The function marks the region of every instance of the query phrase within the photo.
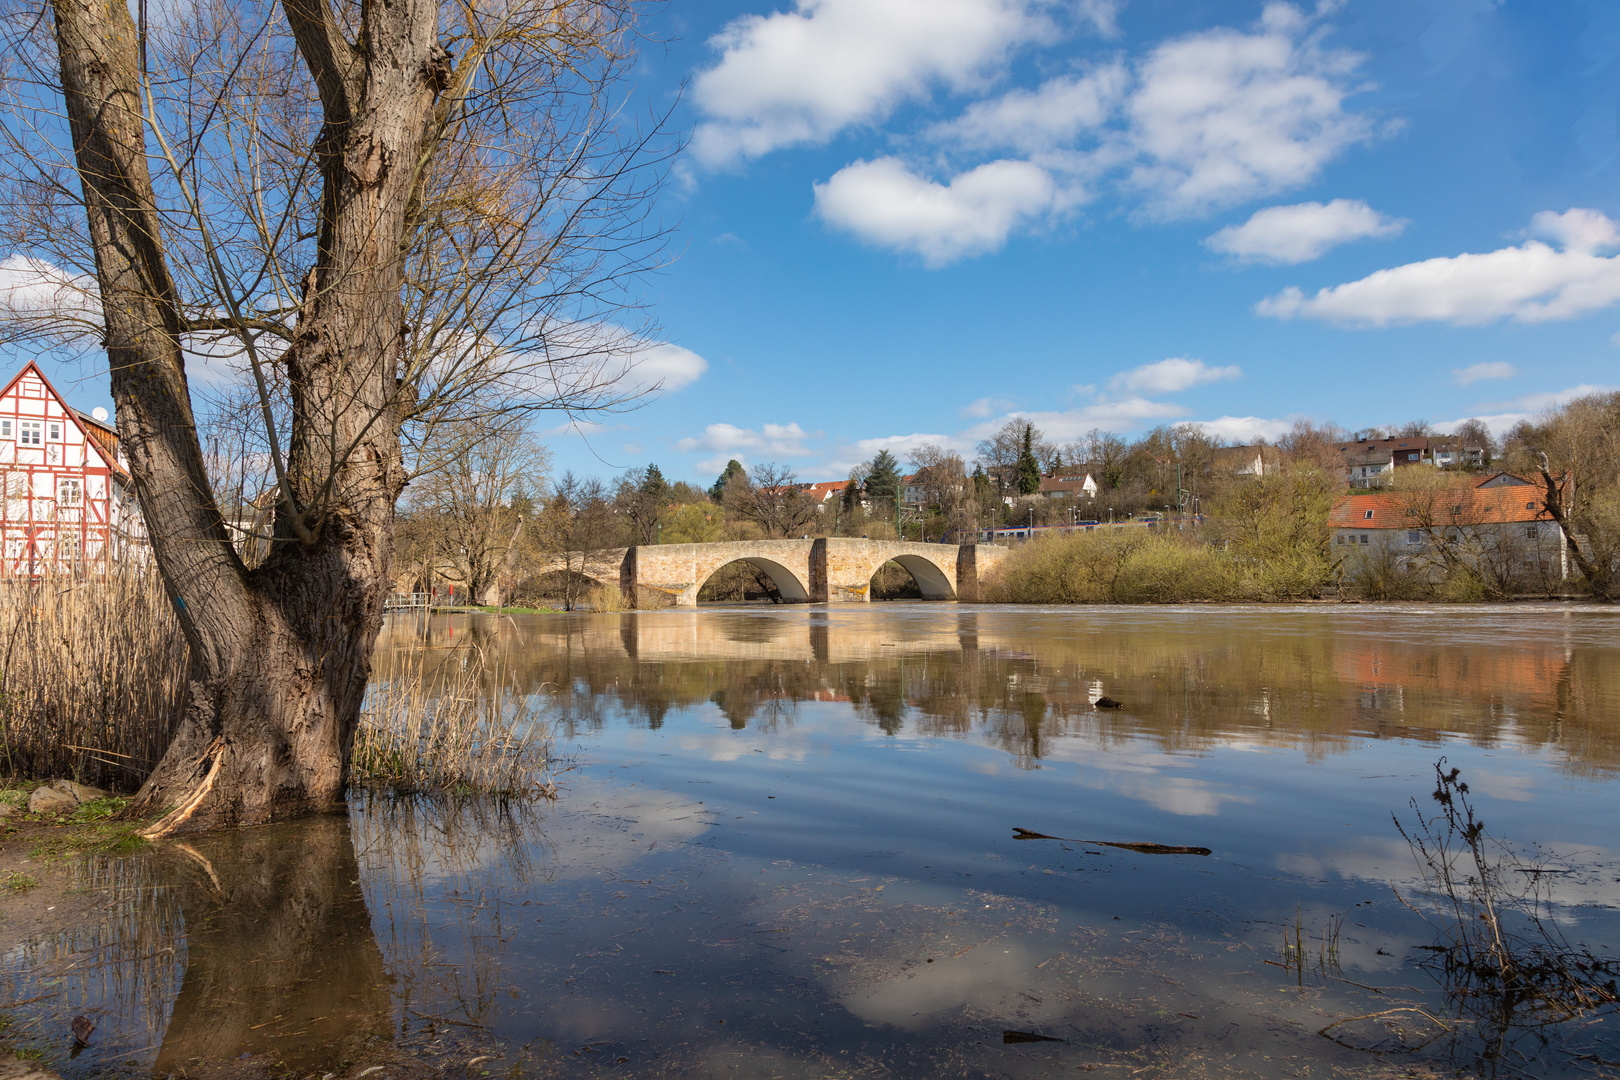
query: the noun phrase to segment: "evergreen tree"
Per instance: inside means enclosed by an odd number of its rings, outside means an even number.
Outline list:
[[[869,497],[879,499],[896,499],[900,493],[900,476],[897,460],[885,449],[880,451],[871,461],[865,483],[865,490]]]
[[[727,487],[731,480],[738,475],[746,475],[746,471],[739,461],[735,459],[731,459],[714,484],[708,490],[709,497],[717,503],[722,501]]]
[[[667,500],[670,492],[670,487],[656,464],[649,464],[645,472],[640,488],[641,493],[660,502]]]
[[[1021,495],[1034,495],[1040,490],[1041,472],[1033,451],[1033,425],[1025,424],[1022,448],[1016,466],[1018,488]]]
[[[976,465],[972,478],[973,489],[975,497],[982,507],[987,507],[995,502],[995,490],[994,485],[990,478],[984,471],[982,465]]]

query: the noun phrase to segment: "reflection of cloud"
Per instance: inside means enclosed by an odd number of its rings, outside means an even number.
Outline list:
[[[1022,994],[1039,959],[1024,944],[1012,939],[993,939],[961,956],[940,956],[931,964],[922,964],[877,983],[846,990],[839,1003],[862,1020],[916,1030],[936,1023],[941,1016],[967,1010],[1005,1013],[1008,1002],[1016,1002],[1018,1011],[1032,1020],[1054,1020],[1066,1014],[1068,1003],[1052,996],[1038,1003]]]
[[[1194,776],[1174,775],[1169,769],[1193,767],[1191,762],[1148,751],[1113,751],[1099,755],[1093,747],[1059,742],[1048,752],[1047,761],[1067,761],[1082,768],[1081,783],[1095,789],[1112,791],[1120,795],[1146,803],[1161,811],[1179,816],[1217,816],[1225,803],[1254,804],[1256,796],[1232,791],[1224,786]]]

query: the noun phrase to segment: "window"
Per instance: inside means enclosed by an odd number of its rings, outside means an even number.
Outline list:
[[[42,423],[38,421],[29,421],[25,420],[19,422],[19,428],[18,441],[19,445],[28,445],[37,446],[42,444]]]
[[[9,419],[0,420],[0,438],[11,438],[13,433],[13,421]]]
[[[1538,526],[1534,524],[1526,526],[1525,534],[1528,539],[1537,539],[1539,533]]]
[[[51,441],[61,441],[62,437],[62,423],[59,421],[51,421],[48,426],[48,436]]]
[[[1364,545],[1368,544],[1369,540],[1368,534],[1360,534],[1360,544]]]
[[[1535,509],[1535,503],[1532,501],[1526,503],[1526,509]]]
[[[1407,536],[1407,541],[1409,545],[1417,545],[1421,543],[1421,532],[1418,530],[1409,530]]]
[[[1364,512],[1364,520],[1371,520],[1374,515],[1374,511],[1369,509]]]
[[[1341,546],[1345,544],[1345,538],[1343,535],[1339,535],[1336,540],[1337,544]]]
[[[1418,461],[1421,455],[1417,452],[1409,452],[1406,458],[1410,461]]]
[[[57,496],[59,504],[65,506],[80,506],[82,499],[81,481],[77,478],[63,478],[59,480]]]

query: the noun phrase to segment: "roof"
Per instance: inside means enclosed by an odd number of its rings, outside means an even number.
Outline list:
[[[35,362],[29,361],[20,369],[0,389],[0,398],[9,393],[24,376],[30,372],[43,383],[47,391],[64,409],[85,435],[87,442],[94,446],[98,454],[106,463],[114,480],[122,485],[127,485],[132,482],[131,476],[118,459],[116,429],[70,406]]]
[[[1426,452],[1430,444],[1429,438],[1422,436],[1392,437],[1375,440],[1362,440],[1338,445],[1338,449],[1350,464],[1390,463],[1396,453]]]
[[[1070,470],[1064,469],[1065,475],[1060,477],[1043,477],[1039,487],[1040,492],[1083,490],[1087,482],[1091,479],[1089,474],[1083,472],[1078,475],[1069,475]]]
[[[1550,521],[1543,498],[1528,495],[1520,486],[1499,486],[1486,488],[1444,489],[1428,492],[1389,493],[1385,492],[1341,496],[1334,503],[1329,516],[1329,527],[1339,529],[1408,529],[1419,527],[1424,518],[1431,518],[1428,524],[1441,526]]]
[[[840,495],[850,481],[845,480],[812,483],[804,486],[802,490],[818,502],[823,502],[836,495]]]
[[[1540,487],[1539,483],[1521,476],[1504,471],[1495,473],[1479,480],[1475,485],[1476,487],[1497,486],[1525,486]]]

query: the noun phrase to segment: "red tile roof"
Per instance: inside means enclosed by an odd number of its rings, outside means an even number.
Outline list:
[[[1505,487],[1438,490],[1431,492],[1357,494],[1342,496],[1336,500],[1330,512],[1329,527],[1343,529],[1408,529],[1416,527],[1426,517],[1433,517],[1429,524],[1491,524],[1546,521],[1552,520],[1545,510],[1544,495],[1534,488],[1510,486]],[[1425,506],[1424,499],[1434,499],[1432,515]]]

